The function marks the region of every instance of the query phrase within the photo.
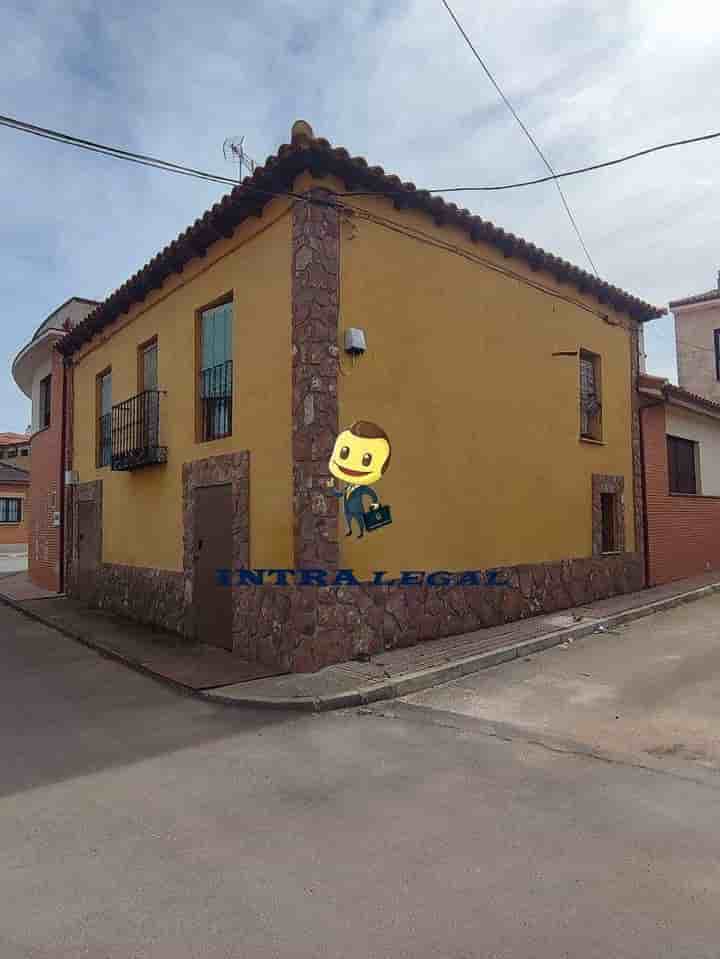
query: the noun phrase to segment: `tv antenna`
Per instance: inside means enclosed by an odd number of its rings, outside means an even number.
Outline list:
[[[236,163],[238,167],[238,181],[242,181],[244,168],[251,174],[254,172],[256,166],[255,161],[244,151],[244,144],[245,136],[240,137],[228,138],[223,142],[223,154],[226,161]]]

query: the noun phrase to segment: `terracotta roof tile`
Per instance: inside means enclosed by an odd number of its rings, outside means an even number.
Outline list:
[[[348,191],[375,193],[392,199],[397,207],[419,209],[447,224],[453,224],[467,230],[474,242],[483,240],[502,250],[506,256],[514,256],[529,262],[534,269],[547,269],[558,281],[572,284],[582,291],[642,321],[663,315],[666,311],[641,300],[471,213],[392,174],[386,174],[381,166],[370,166],[364,157],[352,157],[345,148],[332,146],[326,139],[300,134],[289,144],[284,144],[259,167],[129,279],[60,341],[58,348],[64,355],[71,355],[100,330],[160,286],[167,277],[177,271],[250,216],[257,216],[274,195],[283,195],[292,190],[296,177],[306,170],[319,177],[333,175],[344,182]]]
[[[24,434],[20,434],[9,432],[0,433],[0,446],[26,443],[29,441],[29,437]]]
[[[672,301],[668,304],[671,310],[676,307],[711,301],[716,299],[720,299],[720,288],[716,288],[716,289],[681,299]]]

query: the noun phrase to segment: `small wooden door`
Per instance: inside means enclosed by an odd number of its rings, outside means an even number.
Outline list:
[[[79,501],[78,506],[78,571],[80,575],[95,570],[99,561],[99,531],[97,527],[97,517],[96,504],[92,501]]]
[[[218,571],[232,569],[232,493],[230,484],[205,487],[195,489],[195,561],[193,599],[195,610],[196,638],[202,642],[232,650],[232,588],[228,585],[223,585],[219,582]]]

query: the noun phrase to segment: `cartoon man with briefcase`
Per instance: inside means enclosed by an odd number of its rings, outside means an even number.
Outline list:
[[[328,482],[331,494],[344,499],[344,510],[348,537],[353,533],[352,521],[355,520],[359,528],[358,538],[362,538],[366,530],[370,532],[388,525],[392,522],[390,507],[381,505],[377,494],[370,484],[378,482],[389,466],[391,455],[391,446],[389,438],[383,429],[374,423],[366,421],[356,421],[350,428],[343,431],[337,437],[329,462],[329,470],[332,476],[346,483],[344,490],[335,490],[333,479]],[[363,497],[370,499],[370,508],[365,511]]]

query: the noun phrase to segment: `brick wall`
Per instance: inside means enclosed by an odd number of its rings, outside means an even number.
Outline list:
[[[668,475],[665,404],[645,408],[641,413],[647,510],[649,586],[656,585],[699,574],[711,569],[720,569],[720,497],[711,497],[670,494]]]
[[[28,538],[27,525],[27,487],[22,484],[0,484],[0,497],[23,498],[22,521],[18,524],[0,524],[0,545],[21,545],[27,543]]]
[[[53,515],[61,510],[62,397],[63,366],[60,355],[54,353],[52,371],[51,421],[50,427],[33,435],[31,447],[32,469],[29,496],[28,525],[28,556],[30,577],[35,584],[49,590],[60,590],[60,562],[61,534],[60,527],[53,524]]]

